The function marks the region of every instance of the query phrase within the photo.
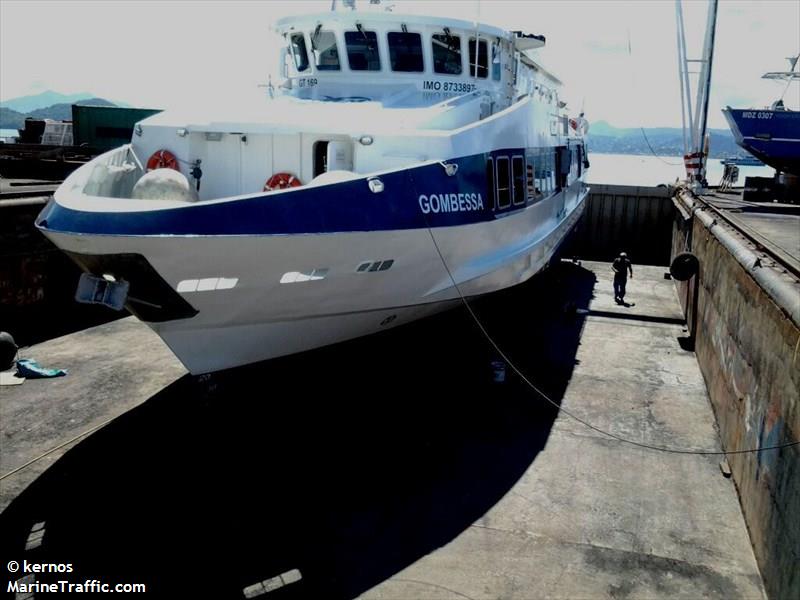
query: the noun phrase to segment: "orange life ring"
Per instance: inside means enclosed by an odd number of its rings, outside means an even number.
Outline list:
[[[148,159],[146,167],[148,172],[155,169],[164,168],[168,168],[179,171],[178,161],[174,154],[167,150],[161,149],[152,154],[150,158]]]
[[[263,189],[265,192],[269,191],[280,190],[301,186],[302,182],[292,174],[285,172],[280,172],[271,176],[266,182]]]

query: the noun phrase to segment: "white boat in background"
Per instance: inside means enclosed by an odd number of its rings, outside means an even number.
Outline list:
[[[137,123],[130,144],[106,153],[77,170],[62,184],[36,222],[41,231],[85,270],[78,293],[79,300],[126,307],[159,334],[192,374],[212,372],[370,334],[455,306],[461,297],[488,293],[523,282],[545,267],[581,215],[587,194],[582,120],[570,119],[559,97],[560,81],[531,58],[531,51],[544,45],[544,38],[462,20],[372,11],[346,10],[281,19],[276,27],[287,43],[280,60],[283,81],[272,89],[257,115],[231,109],[231,115],[195,116],[164,112]]]

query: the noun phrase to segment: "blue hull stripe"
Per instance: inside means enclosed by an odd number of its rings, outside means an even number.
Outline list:
[[[82,234],[138,236],[177,235],[254,235],[309,234],[410,229],[462,225],[493,220],[526,206],[519,205],[496,211],[492,199],[487,198],[486,161],[489,156],[525,154],[524,149],[508,149],[454,159],[447,162],[459,164],[457,174],[448,177],[442,165],[437,163],[387,173],[379,176],[385,187],[381,194],[370,191],[366,178],[297,190],[290,193],[277,193],[211,204],[189,204],[185,207],[139,212],[86,212],[64,207],[51,200],[37,219],[37,226],[46,231]],[[428,213],[422,214],[420,195],[436,195],[435,212],[427,203]]]
[[[788,139],[800,139],[800,112],[790,111],[756,110],[728,109],[731,118],[735,123],[741,137],[767,136],[771,138]]]

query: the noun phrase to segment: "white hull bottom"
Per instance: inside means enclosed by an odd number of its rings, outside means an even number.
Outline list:
[[[554,197],[494,221],[460,226],[390,231],[272,236],[93,236],[46,232],[61,249],[80,254],[93,255],[133,253],[142,255],[171,288],[177,291],[198,313],[194,317],[147,323],[160,335],[192,374],[213,372],[302,351],[377,332],[457,306],[461,295],[476,296],[519,284],[543,269],[582,214],[588,189],[580,182]]]
[[[207,329],[173,330],[168,327],[154,327],[170,348],[182,361],[193,374],[206,373],[300,352],[383,331],[398,324],[411,322],[457,306],[458,300],[415,306],[279,322],[211,328]]]

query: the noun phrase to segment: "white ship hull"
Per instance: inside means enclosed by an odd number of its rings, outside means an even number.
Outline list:
[[[172,237],[78,236],[47,231],[52,241],[70,254],[139,254],[146,245],[148,262],[173,289],[179,290],[182,282],[219,279],[237,280],[234,287],[180,293],[199,313],[190,318],[148,323],[193,374],[211,372],[299,352],[377,332],[449,309],[460,302],[460,294],[475,296],[521,283],[544,268],[582,213],[587,189],[578,181],[574,189],[498,221],[444,228],[286,236]],[[359,264],[393,261],[389,269],[357,272]],[[561,205],[562,197],[569,198],[563,218],[556,220],[556,207]],[[285,282],[287,273],[300,273],[299,281]],[[325,276],[313,275],[326,268]]]

